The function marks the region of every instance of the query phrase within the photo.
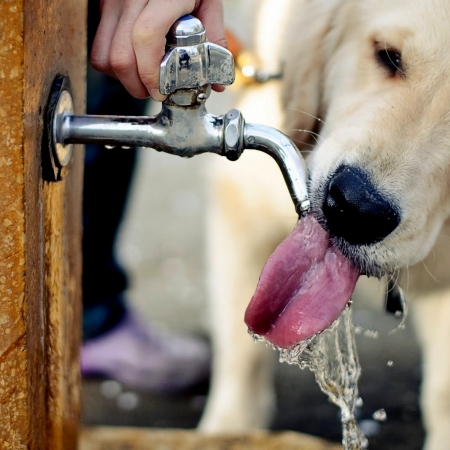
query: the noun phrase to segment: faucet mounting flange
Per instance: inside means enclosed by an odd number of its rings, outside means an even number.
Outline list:
[[[53,181],[58,181],[64,176],[64,169],[71,161],[73,150],[73,144],[63,142],[60,135],[64,118],[68,115],[74,115],[74,106],[72,96],[70,92],[70,82],[67,76],[57,76],[54,81],[51,89],[46,112],[43,145],[44,150],[42,163],[44,180]]]

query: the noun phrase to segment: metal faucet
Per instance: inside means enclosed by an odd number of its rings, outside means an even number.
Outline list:
[[[265,152],[275,159],[282,172],[298,214],[303,216],[310,208],[307,190],[307,172],[306,165],[299,151],[287,136],[273,128],[261,125],[246,124],[240,112],[234,108],[224,115],[217,116],[208,113],[204,104],[211,93],[211,84],[230,85],[234,80],[234,67],[233,56],[225,49],[208,41],[202,23],[192,16],[184,16],[172,26],[167,38],[167,52],[160,66],[160,93],[168,95],[158,115],[149,117],[74,115],[71,95],[64,85],[64,79],[57,82],[48,108],[51,172],[55,181],[60,179],[71,158],[73,143],[93,143],[111,146],[130,147],[134,146],[145,147],[184,157],[190,157],[207,152],[224,156],[233,161],[237,160],[245,149],[255,149]]]

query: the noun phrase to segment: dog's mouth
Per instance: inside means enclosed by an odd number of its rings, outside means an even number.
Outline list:
[[[267,262],[263,270],[255,293],[245,313],[245,322],[253,333],[262,336],[277,347],[288,348],[321,332],[327,328],[339,317],[349,301],[355,287],[360,272],[341,252],[332,242],[328,234],[311,214],[300,220],[294,230],[277,248]]]

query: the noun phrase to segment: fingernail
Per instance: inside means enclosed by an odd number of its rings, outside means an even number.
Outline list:
[[[213,84],[215,85],[212,85],[212,89],[217,92],[224,92],[226,90],[226,86],[217,84]]]
[[[155,101],[160,102],[164,101],[165,100],[167,96],[163,95],[156,89],[151,89],[149,92],[150,95]]]

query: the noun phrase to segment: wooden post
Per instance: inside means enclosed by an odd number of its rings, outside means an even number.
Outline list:
[[[81,200],[83,156],[81,148],[77,148],[68,175],[57,184],[42,181],[41,150],[44,116],[52,80],[59,74],[70,76],[76,113],[84,112],[86,53],[86,0],[1,0],[0,5],[0,334],[0,449],[38,449],[67,450],[76,449],[80,406],[78,350],[80,341],[81,269]]]

